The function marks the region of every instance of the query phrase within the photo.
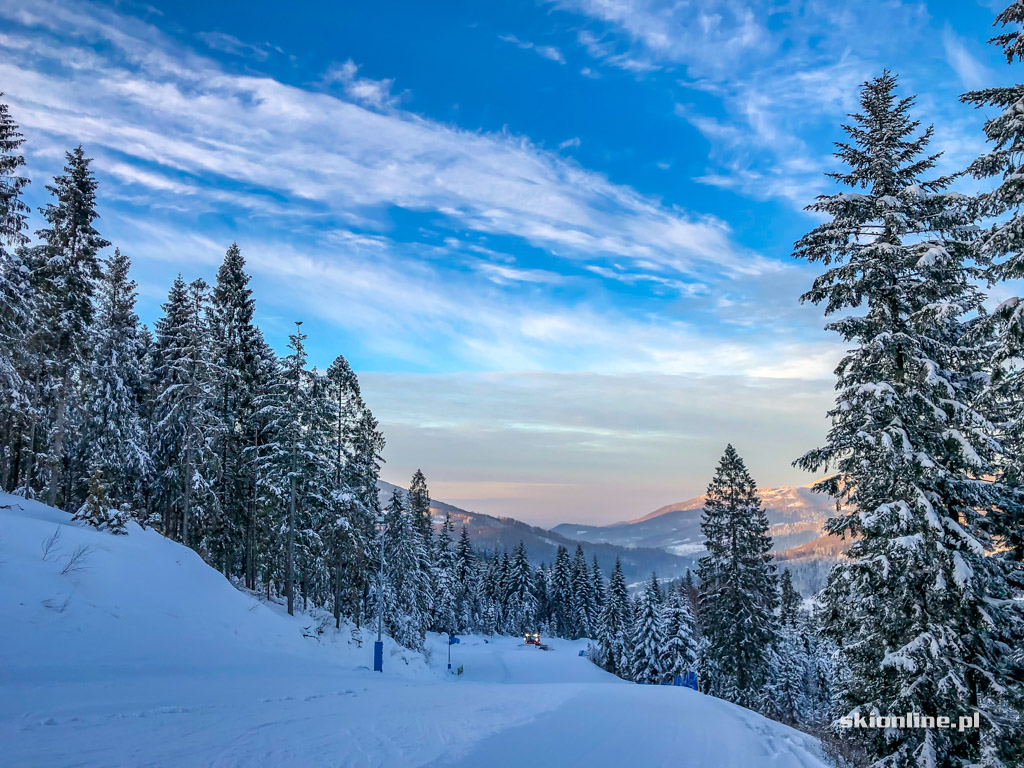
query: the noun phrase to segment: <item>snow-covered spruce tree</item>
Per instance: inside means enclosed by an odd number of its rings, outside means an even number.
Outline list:
[[[766,678],[768,652],[775,640],[776,622],[774,615],[777,597],[768,521],[754,482],[733,446],[728,445],[708,488],[701,525],[708,554],[699,561],[699,603],[703,635],[707,642],[702,678],[706,692],[750,708],[756,707]]]
[[[362,404],[358,381],[345,358],[339,355],[328,368],[325,376],[326,394],[332,401],[331,411],[335,423],[331,425],[328,451],[333,473],[333,504],[335,515],[329,534],[333,558],[333,607],[336,626],[340,627],[341,616],[345,605],[351,604],[352,574],[357,569],[364,530],[360,525],[361,513],[358,496],[349,486],[349,467],[354,459],[355,441]]]
[[[551,619],[550,604],[548,595],[549,573],[546,564],[542,563],[533,571],[532,591],[536,601],[536,619],[534,625],[534,630],[545,636],[553,635]]]
[[[255,406],[257,369],[262,342],[261,334],[254,324],[255,307],[243,256],[237,244],[231,243],[220,266],[211,295],[209,308],[214,380],[212,384],[215,396],[212,406],[218,422],[224,426],[217,434],[214,449],[218,456],[217,492],[223,525],[215,545],[217,563],[227,573],[233,564],[250,562],[247,533],[252,530],[254,480],[246,452],[254,437],[247,428],[251,425]]]
[[[108,531],[114,534],[126,534],[125,524],[127,515],[112,504],[107,493],[106,482],[100,469],[95,467],[90,475],[89,484],[89,490],[85,501],[72,517],[73,521],[81,521],[99,529]]]
[[[1024,164],[1021,153],[1024,143],[1023,109],[1024,83],[1010,86],[988,88],[963,95],[962,100],[980,107],[993,107],[999,112],[985,123],[985,134],[992,148],[973,163],[969,172],[978,179],[996,178],[996,188],[978,195],[975,201],[979,214],[994,221],[980,236],[977,249],[988,266],[987,275],[991,284],[1024,278]],[[1016,296],[1003,301],[991,314],[998,336],[990,364],[991,378],[987,396],[1002,448],[995,464],[996,476],[1008,490],[1005,500],[987,515],[1008,568],[1011,587],[1018,595],[1024,592],[1024,297]],[[1024,5],[1013,1],[995,20],[1004,30],[989,42],[1002,46],[1008,65],[1024,60],[1024,40],[1020,34],[1024,18]],[[1024,706],[1024,628],[1019,621],[1009,621],[1004,628],[1007,644],[1017,652],[1004,654],[1005,677],[1019,681],[1007,698],[1015,701],[1018,713]],[[1004,743],[1024,744],[1024,735],[1017,731],[1017,737],[1006,736]],[[1024,762],[1024,747],[1004,759]]]
[[[294,613],[295,593],[295,549],[299,511],[298,507],[300,490],[298,486],[302,479],[299,470],[299,458],[309,449],[306,441],[308,416],[306,397],[306,355],[304,342],[307,336],[301,332],[301,323],[296,323],[296,332],[289,336],[291,354],[282,360],[282,390],[276,422],[278,432],[276,448],[278,463],[278,476],[282,482],[284,498],[287,504],[282,531],[285,542],[285,594],[287,598],[287,610],[290,615]]]
[[[425,562],[422,567],[431,583],[431,589],[425,597],[430,601],[426,607],[431,611],[433,628],[436,632],[454,633],[458,623],[458,608],[457,604],[458,586],[456,579],[456,554],[452,547],[452,525],[450,516],[446,515],[433,547],[433,555],[432,562]],[[410,491],[409,499],[410,505],[409,514],[417,535],[424,541],[428,548],[432,540],[429,529],[424,528],[422,508],[416,510],[412,505],[412,495]],[[426,529],[428,538],[423,538]]]
[[[429,541],[433,534],[430,506],[430,498],[425,476],[421,470],[417,468],[410,483],[408,496],[410,510],[416,523],[425,541]]]
[[[599,617],[597,636],[597,663],[608,671],[626,677],[629,673],[626,654],[627,633],[631,627],[632,618],[627,587],[618,556],[609,581],[605,601]]]
[[[395,602],[391,605],[385,604],[385,619],[389,632],[397,642],[414,649],[421,648],[429,619],[431,583],[429,571],[425,568],[428,558],[425,544],[415,519],[405,507],[401,491],[394,489],[385,517],[385,574],[392,591],[390,595],[385,594],[385,599],[391,597]]]
[[[593,637],[596,626],[596,606],[591,577],[581,544],[577,546],[571,565],[571,596],[569,608],[572,638]]]
[[[808,698],[810,683],[811,662],[804,636],[794,616],[793,621],[781,624],[777,641],[769,651],[769,669],[759,709],[767,715],[788,725],[799,725],[808,723],[810,719],[810,704]]]
[[[90,468],[90,473],[99,472],[111,503],[116,507],[126,503],[138,510],[142,501],[142,485],[152,478],[152,463],[139,409],[145,395],[146,375],[139,319],[135,311],[137,284],[129,278],[130,260],[116,249],[113,256],[107,260],[98,287],[94,322],[90,330],[92,356],[83,395],[83,433],[84,465]]]
[[[0,488],[9,488],[15,449],[15,436],[19,434],[19,424],[25,420],[28,396],[19,371],[22,363],[19,359],[23,347],[31,312],[24,265],[17,251],[29,241],[26,235],[28,207],[22,199],[23,189],[30,181],[18,172],[25,164],[24,156],[19,152],[24,140],[0,92],[0,420],[0,436],[3,440],[0,450]]]
[[[65,170],[46,188],[55,199],[41,210],[48,226],[36,233],[45,244],[37,281],[40,292],[33,321],[36,347],[42,350],[45,362],[41,375],[41,391],[47,393],[43,403],[48,439],[46,504],[56,505],[62,484],[68,497],[70,481],[76,476],[65,460],[74,453],[67,444],[71,434],[72,412],[77,406],[77,386],[90,355],[88,330],[93,320],[94,281],[100,277],[99,251],[110,244],[95,230],[97,183],[82,147],[67,152]],[[63,504],[69,508],[74,499],[64,498]]]
[[[839,712],[865,715],[913,712],[954,718],[981,711],[981,731],[846,729],[841,735],[862,743],[880,767],[991,765],[999,738],[997,645],[992,632],[1000,626],[1004,585],[999,561],[985,556],[990,544],[978,511],[996,507],[1003,493],[990,479],[996,446],[988,422],[973,406],[985,360],[964,325],[982,302],[973,282],[972,223],[953,194],[945,192],[950,179],[925,179],[938,157],[925,153],[932,134],[908,116],[914,99],[896,97],[896,78],[887,71],[862,87],[861,110],[844,129],[850,138],[835,154],[849,169],[831,176],[851,190],[819,198],[809,209],[830,218],[796,243],[794,256],[828,267],[802,299],[825,306],[826,315],[862,311],[829,324],[852,348],[837,367],[837,399],[827,443],[796,462],[807,470],[836,472],[816,487],[838,498],[847,511],[827,523],[829,533],[853,539],[846,557],[832,571],[824,595],[826,628],[839,645]]]
[[[351,503],[347,509],[351,548],[345,553],[346,563],[344,573],[347,614],[359,626],[364,605],[363,596],[371,579],[372,563],[367,553],[374,539],[373,521],[379,511],[379,497],[377,486],[385,442],[377,421],[368,407],[360,399],[353,433],[351,456],[344,473],[346,490],[351,496]]]
[[[591,621],[595,632],[598,625],[599,617],[606,598],[606,589],[603,575],[600,569],[596,553],[592,556],[591,569],[591,588],[594,604]]]
[[[244,578],[248,588],[256,590],[261,585],[269,601],[275,577],[279,569],[278,512],[281,508],[281,501],[277,494],[280,488],[276,483],[276,474],[268,446],[275,444],[277,407],[281,389],[281,366],[277,356],[260,333],[257,343],[256,361],[254,365],[253,407],[243,427],[246,435],[244,454],[247,474],[252,480],[248,503],[250,510],[246,520]]]
[[[573,636],[570,606],[572,599],[572,570],[570,558],[567,550],[563,545],[558,545],[552,569],[549,597],[552,605],[553,618],[558,636],[569,638]]]
[[[535,631],[537,603],[533,590],[533,574],[528,559],[524,543],[520,541],[516,547],[510,560],[506,596],[506,623],[507,631],[520,635],[529,631]]]
[[[787,568],[783,570],[780,579],[779,599],[780,617],[780,622],[782,626],[791,625],[797,620],[801,599],[799,592],[793,587],[791,571]]]
[[[684,585],[680,584],[677,588],[670,589],[662,609],[665,634],[665,643],[662,653],[664,667],[663,673],[666,680],[690,671],[695,671],[697,658],[697,645],[694,619]]]
[[[463,526],[456,546],[455,555],[456,608],[458,619],[458,627],[460,631],[472,630],[476,625],[478,612],[474,599],[476,595],[476,583],[478,576],[476,565],[476,557],[466,527]]]
[[[297,546],[297,571],[305,610],[310,600],[317,606],[326,605],[333,592],[333,540],[337,518],[342,512],[341,503],[333,485],[334,469],[331,446],[335,417],[334,413],[335,401],[330,392],[327,378],[315,368],[306,377],[305,410],[306,449],[299,457],[297,469],[301,482],[300,489]]]
[[[212,406],[216,396],[213,387],[213,362],[210,358],[211,343],[206,314],[207,286],[200,279],[187,286],[180,275],[175,280],[163,307],[164,315],[156,323],[154,431],[155,435],[154,467],[165,534],[180,540],[188,546],[199,547],[209,522],[219,513],[214,485],[217,474],[217,457],[213,449],[215,437],[221,428]]]
[[[637,682],[648,683],[659,683],[664,679],[666,666],[663,654],[665,647],[665,633],[662,612],[660,589],[656,575],[653,573],[644,591],[638,598],[628,639],[626,652],[628,659],[629,678]]]

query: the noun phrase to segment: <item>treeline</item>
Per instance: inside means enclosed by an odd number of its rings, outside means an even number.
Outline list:
[[[338,624],[343,617],[359,622],[368,609],[373,568],[370,553],[378,510],[377,481],[384,438],[360,394],[357,378],[341,355],[324,371],[307,368],[305,337],[298,322],[284,358],[275,354],[254,322],[254,303],[243,256],[236,244],[228,248],[214,285],[176,277],[152,331],[140,323],[128,256],[116,249],[97,231],[97,182],[81,146],[67,152],[65,170],[46,187],[53,199],[44,207],[34,243],[26,234],[30,212],[21,197],[28,179],[20,174],[22,137],[6,105],[0,102],[0,457],[0,488],[62,508],[98,527],[120,532],[131,518],[195,549],[211,564],[249,588],[284,597],[291,613],[296,602],[331,607]]]

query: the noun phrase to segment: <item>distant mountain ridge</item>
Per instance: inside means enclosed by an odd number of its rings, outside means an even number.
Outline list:
[[[811,485],[759,489],[758,493],[767,512],[777,565],[792,570],[795,585],[805,594],[818,591],[823,585],[828,572],[846,548],[844,542],[826,534],[824,528],[825,521],[836,514],[834,498],[811,491]],[[650,513],[628,521],[604,526],[564,523],[554,527],[552,532],[576,541],[610,544],[628,548],[637,547],[659,549],[672,554],[697,559],[705,552],[704,538],[699,528],[706,494],[683,501],[664,506]]]
[[[602,526],[564,523],[548,530],[506,517],[498,517],[466,510],[432,498],[431,503],[435,527],[440,526],[446,514],[450,515],[457,533],[464,525],[477,550],[512,550],[522,539],[533,563],[551,562],[559,544],[573,550],[577,544],[582,544],[589,560],[596,553],[603,572],[609,573],[617,556],[621,560],[628,584],[637,586],[654,571],[662,578],[679,578],[689,568],[694,569],[705,549],[699,524],[706,495],[680,501],[631,520]],[[816,592],[822,587],[828,572],[845,548],[844,542],[824,533],[824,522],[835,513],[835,501],[830,496],[813,492],[810,485],[765,488],[758,491],[767,512],[777,565],[791,570],[796,588],[806,595]],[[378,485],[382,503],[386,503],[396,486],[381,480]]]
[[[662,578],[682,578],[687,568],[695,568],[695,559],[653,547],[626,547],[606,542],[592,542],[573,539],[556,532],[528,524],[513,518],[493,516],[465,510],[450,504],[431,498],[431,507],[435,528],[440,526],[446,514],[451,516],[457,536],[464,525],[476,550],[512,550],[522,540],[533,563],[552,562],[560,544],[573,552],[578,543],[582,545],[589,561],[595,554],[604,573],[609,575],[616,559],[620,559],[627,582],[632,585],[641,583],[654,571]],[[378,487],[382,503],[387,503],[394,489],[406,490],[385,481],[378,481]]]
[[[551,530],[573,540],[615,544],[620,546],[658,548],[678,555],[692,555],[703,550],[703,537],[700,531],[701,511],[707,498],[703,495],[683,501],[664,506],[650,513],[626,522],[603,526],[563,523]],[[776,552],[809,542],[822,535],[824,522],[834,513],[835,502],[829,496],[813,492],[810,485],[759,489],[759,494],[768,515]]]

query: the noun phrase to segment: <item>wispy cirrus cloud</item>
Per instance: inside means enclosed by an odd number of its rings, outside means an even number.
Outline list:
[[[161,203],[160,186],[185,185],[195,199],[215,204],[209,188],[229,182],[241,188],[233,201],[265,213],[279,208],[323,214],[369,216],[389,206],[433,212],[458,227],[519,238],[568,259],[638,259],[670,273],[706,268],[751,273],[765,262],[732,242],[728,226],[714,218],[674,209],[536,147],[520,136],[467,131],[399,111],[380,112],[380,107],[394,106],[390,81],[360,78],[353,62],[342,63],[332,74],[345,86],[348,100],[283,84],[268,77],[228,74],[212,61],[176,48],[145,24],[115,25],[101,12],[85,14],[73,7],[35,4],[30,8],[0,4],[0,13],[35,36],[29,48],[7,47],[0,74],[23,125],[53,142],[83,141],[91,150],[140,164],[146,170],[133,181]],[[115,46],[117,55],[104,56],[89,45],[97,38]]]
[[[576,487],[585,482],[587,462],[600,471],[626,456],[632,472],[653,459],[662,485],[647,482],[652,504],[664,502],[676,438],[694,443],[682,451],[718,451],[721,433],[739,431],[737,414],[746,413],[767,436],[779,411],[799,413],[810,431],[822,410],[809,392],[830,393],[827,381],[840,348],[818,334],[812,312],[797,316],[796,289],[809,281],[807,273],[742,246],[724,219],[667,203],[567,157],[581,142],[572,128],[540,143],[510,131],[475,131],[413,112],[403,81],[344,57],[295,85],[259,70],[260,56],[238,39],[211,38],[198,51],[144,22],[99,3],[0,0],[0,82],[28,139],[30,169],[37,180],[61,168],[63,148],[82,141],[101,180],[101,230],[131,255],[151,318],[173,272],[212,277],[228,243],[237,238],[253,275],[259,323],[272,341],[285,339],[293,319],[306,320],[312,360],[322,367],[341,350],[357,364],[374,409],[388,430],[390,468],[411,464],[432,436],[432,482],[442,466],[458,468],[466,497],[504,489],[508,513],[527,482],[533,488]],[[595,68],[606,74],[661,72],[665,65],[655,49],[631,50],[600,30],[591,40]],[[575,462],[563,484],[520,462],[515,452]],[[478,436],[493,438],[497,429],[517,437],[488,442],[489,473],[460,458]],[[612,515],[607,483],[596,483],[591,498]],[[771,136],[771,120],[762,120],[760,136]],[[720,409],[720,420],[706,421],[708,409]],[[45,200],[42,182],[30,192]],[[707,80],[705,94],[722,85]],[[366,369],[400,373],[367,375]]]
[[[59,148],[80,140],[98,158],[97,169],[105,178],[104,195],[139,210],[111,221],[141,258],[215,263],[224,249],[208,222],[201,237],[189,231],[201,217],[236,220],[221,236],[240,238],[258,278],[274,286],[271,302],[289,301],[373,344],[375,352],[430,368],[449,366],[487,370],[720,371],[769,370],[777,364],[818,377],[817,352],[794,348],[782,327],[774,340],[731,338],[730,323],[698,324],[686,314],[719,312],[713,292],[752,291],[769,275],[798,279],[779,264],[737,245],[724,221],[663,204],[514,135],[468,131],[402,110],[392,98],[393,82],[362,77],[351,60],[336,69],[337,81],[346,86],[342,94],[295,87],[264,76],[231,74],[214,61],[179,46],[142,22],[71,4],[0,5],[0,16],[12,23],[4,39],[0,76],[36,157],[59,161]],[[394,238],[391,210],[422,220],[418,241]],[[666,315],[613,290],[652,285]],[[486,242],[498,239],[536,253],[540,263],[525,263]],[[424,354],[424,340],[441,353]],[[688,297],[685,308],[671,297]]]
[[[954,71],[964,89],[992,81],[991,72],[968,45],[948,26],[935,25],[926,3],[902,3],[891,0],[855,0],[840,4],[816,0],[800,0],[782,5],[764,0],[711,0],[699,3],[679,3],[666,0],[555,0],[554,6],[587,20],[589,26],[578,34],[581,45],[599,64],[622,68],[621,61],[643,62],[640,70],[678,79],[676,112],[706,136],[711,148],[708,170],[697,179],[758,200],[780,199],[800,209],[827,185],[820,172],[829,166],[830,142],[819,140],[822,134],[838,136],[837,126],[856,105],[858,85],[887,67],[904,75],[904,89],[918,89],[942,98],[922,99],[933,112],[923,115],[925,122],[942,121],[935,143],[938,149],[961,147],[969,135],[961,132],[965,122],[956,91],[934,76],[936,67]]]
[[[562,52],[557,46],[536,44],[530,41],[522,40],[515,35],[511,34],[498,35],[500,40],[513,45],[523,50],[531,50],[541,57],[560,64],[565,64],[566,60]]]
[[[969,50],[964,40],[953,31],[952,27],[947,24],[944,29],[942,39],[947,62],[959,77],[963,87],[968,90],[981,88],[993,81],[992,73]]]
[[[202,32],[197,35],[210,49],[238,56],[256,59],[258,61],[265,61],[272,53],[285,54],[281,49],[268,43],[258,44],[247,43],[232,35],[222,32]]]

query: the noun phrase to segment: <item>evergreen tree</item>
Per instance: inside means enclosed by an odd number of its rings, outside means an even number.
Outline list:
[[[571,566],[570,623],[573,638],[593,637],[596,626],[596,605],[591,577],[581,544],[577,546]]]
[[[606,593],[604,579],[595,553],[592,558],[591,569],[591,590],[593,597],[593,608],[591,620],[592,628],[596,631],[599,622],[598,618],[603,607],[606,597]]]
[[[89,490],[86,500],[73,516],[72,520],[84,522],[96,528],[108,531],[114,534],[126,534],[125,526],[127,514],[113,507],[109,499],[104,479],[101,470],[97,468],[93,470],[89,482]]]
[[[254,323],[255,306],[249,286],[250,277],[245,270],[245,261],[237,244],[231,243],[220,266],[210,300],[210,327],[214,380],[211,385],[216,396],[211,406],[221,429],[216,436],[215,450],[218,456],[218,496],[223,524],[216,546],[220,567],[227,572],[231,560],[247,561],[249,543],[244,535],[252,528],[254,479],[251,475],[252,466],[246,451],[255,437],[251,432],[257,395],[257,371],[263,340]]]
[[[806,724],[809,719],[809,706],[808,697],[810,661],[804,639],[795,622],[795,616],[793,623],[784,623],[780,629],[777,642],[770,650],[769,670],[759,709],[767,715],[789,725]]]
[[[1024,297],[1011,296],[996,307],[991,317],[997,333],[997,343],[992,351],[987,399],[1002,447],[994,463],[995,476],[1007,490],[1003,501],[986,515],[1008,574],[1007,579],[1016,595],[1024,594]],[[968,170],[977,179],[997,179],[996,188],[982,193],[974,200],[978,213],[994,222],[982,232],[976,249],[988,267],[987,276],[990,283],[1000,283],[1013,290],[1012,280],[1024,277],[1024,190],[1019,182],[1024,171],[1020,153],[1024,142],[1024,127],[1020,119],[1020,105],[1024,96],[1024,83],[1005,87],[993,87],[965,94],[961,99],[976,106],[996,108],[997,114],[985,123],[985,134],[992,148],[974,162]],[[1004,31],[989,41],[1001,47],[1009,65],[1024,60],[1024,41],[1021,36],[1021,26],[1024,22],[1024,6],[1014,1],[997,16],[996,22]],[[1005,671],[1002,678],[1017,681],[1007,699],[1016,699],[1017,716],[1024,706],[1024,650],[1004,655]],[[1002,630],[1007,646],[1024,649],[1024,623],[1019,615],[1005,621]],[[1004,729],[1003,743],[1024,743],[1024,733]],[[1024,761],[1023,749],[1004,757],[1007,762]]]
[[[105,262],[105,269],[99,285],[94,324],[91,328],[92,357],[84,400],[84,431],[85,465],[93,472],[98,471],[116,506],[125,503],[134,505],[142,500],[142,484],[151,479],[152,467],[145,430],[139,414],[140,405],[145,396],[146,375],[139,318],[135,312],[136,284],[129,276],[130,260],[116,249],[114,255]]]
[[[162,309],[165,315],[157,321],[154,377],[156,382],[155,425],[155,466],[165,534],[173,536],[189,546],[199,545],[210,522],[218,513],[214,481],[217,476],[217,457],[213,450],[213,441],[220,427],[211,404],[215,398],[206,309],[206,284],[200,279],[187,286],[179,274]]]
[[[621,675],[629,674],[626,653],[627,633],[631,626],[631,614],[627,586],[618,556],[610,578],[606,599],[599,618],[598,641],[598,663],[610,672]]]
[[[456,611],[459,618],[459,626],[461,630],[471,629],[476,625],[477,617],[477,606],[475,602],[477,574],[476,557],[466,527],[462,526],[455,554],[455,579],[457,592]]]
[[[793,586],[791,573],[788,568],[783,570],[780,580],[780,621],[782,625],[791,625],[796,621],[801,599],[800,595]]]
[[[31,310],[27,293],[26,270],[17,251],[29,241],[25,234],[28,207],[22,200],[23,189],[30,181],[19,173],[19,169],[25,165],[25,160],[19,149],[25,141],[0,94],[0,418],[5,418],[8,423],[3,426],[5,442],[0,460],[5,488],[10,471],[12,438],[15,429],[14,420],[22,418],[28,397],[20,373],[19,348],[23,346]]]
[[[336,624],[339,628],[344,604],[351,604],[356,580],[351,578],[358,568],[360,540],[365,528],[360,521],[366,519],[367,511],[360,506],[361,495],[348,486],[349,481],[355,478],[348,467],[360,465],[355,456],[357,432],[363,407],[357,378],[344,357],[339,355],[328,368],[325,376],[326,394],[331,398],[333,419],[328,451],[333,470],[334,506],[337,510],[331,532],[331,545],[333,550],[334,612]]]
[[[49,433],[46,503],[54,507],[63,480],[65,495],[69,496],[68,480],[73,480],[73,473],[61,471],[74,451],[66,444],[70,434],[76,395],[75,387],[89,359],[89,328],[93,319],[94,282],[100,277],[99,251],[110,244],[95,230],[97,182],[90,168],[91,159],[85,157],[82,146],[66,153],[67,166],[47,189],[55,200],[41,210],[48,226],[36,233],[45,244],[43,263],[39,265],[35,347],[45,351],[40,391],[45,394],[46,420]],[[64,506],[69,506],[73,500],[68,496]]]
[[[434,551],[432,588],[435,631],[453,634],[458,624],[458,607],[457,603],[458,585],[456,575],[456,557],[451,545],[452,522],[447,514],[438,535]],[[422,508],[417,509],[412,506],[412,495],[410,491],[410,507],[409,512],[411,523],[419,537],[428,543],[431,538],[424,538],[423,514]],[[431,571],[430,567],[427,563],[427,573]],[[427,537],[431,532],[426,528]]]
[[[572,568],[567,549],[562,545],[558,545],[551,575],[551,589],[549,594],[557,635],[564,637],[573,637],[571,610],[572,592]]]
[[[747,707],[755,707],[767,673],[766,658],[775,638],[774,610],[777,601],[768,522],[754,482],[733,446],[728,445],[708,488],[701,525],[708,554],[700,559],[698,575],[700,579],[699,601],[703,634],[707,642],[707,657],[711,661],[703,673],[705,691]]]
[[[509,562],[506,597],[506,626],[509,631],[519,635],[535,630],[537,605],[536,597],[533,592],[533,576],[524,544],[520,540]]]
[[[690,606],[689,598],[682,584],[678,588],[670,590],[663,608],[663,619],[665,630],[665,644],[662,651],[663,673],[665,680],[691,671],[695,671],[698,652],[694,619]]]
[[[401,491],[395,489],[387,509],[385,527],[385,577],[389,586],[385,599],[385,618],[389,633],[399,642],[411,648],[421,648],[428,619],[430,591],[432,587],[429,572],[426,567],[428,560],[426,547],[415,519],[404,506]]]
[[[666,667],[663,655],[665,648],[665,632],[661,608],[661,595],[656,575],[652,574],[644,592],[638,599],[627,647],[630,678],[636,682],[659,683],[665,678]]]
[[[974,406],[987,355],[974,339],[967,318],[981,309],[971,243],[974,227],[956,195],[946,192],[950,179],[926,179],[938,156],[925,154],[932,134],[908,116],[914,100],[895,96],[896,78],[887,72],[862,86],[860,111],[844,129],[852,140],[836,151],[849,170],[831,176],[853,190],[820,198],[809,208],[830,218],[796,243],[795,256],[828,266],[803,299],[824,304],[827,315],[862,310],[827,325],[854,346],[838,366],[837,401],[826,445],[805,455],[797,464],[809,470],[833,469],[836,473],[816,486],[844,502],[847,511],[827,523],[829,533],[853,539],[846,557],[833,569],[825,592],[827,632],[840,643],[839,710],[854,714],[918,712],[956,717],[981,711],[982,729],[970,734],[947,730],[846,730],[843,736],[860,741],[878,763],[888,766],[989,764],[1000,738],[998,648],[992,636],[1008,603],[999,560],[985,556],[991,544],[978,511],[999,506],[1004,492],[986,477],[995,473],[992,426]]]
[[[421,470],[417,469],[412,478],[409,488],[409,505],[413,518],[425,541],[429,541],[433,533],[430,506],[430,498],[425,477]]]

